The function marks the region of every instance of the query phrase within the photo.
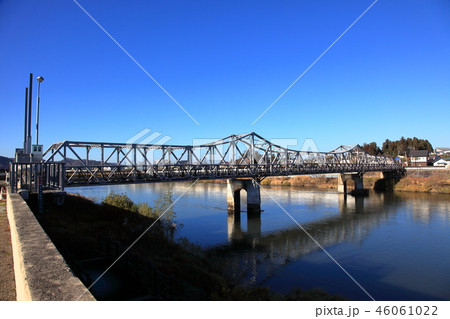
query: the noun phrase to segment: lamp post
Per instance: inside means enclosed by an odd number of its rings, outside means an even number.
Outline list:
[[[38,78],[37,76],[38,86],[38,92],[37,101],[36,126],[36,147],[39,143],[38,144],[39,135],[39,118],[40,100],[40,86],[42,81],[43,83],[44,79],[44,78],[40,76]]]

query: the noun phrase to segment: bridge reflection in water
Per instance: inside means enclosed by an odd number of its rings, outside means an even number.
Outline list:
[[[338,194],[339,208],[339,214],[314,221],[305,223],[300,220],[296,220],[311,236],[307,234],[294,223],[290,228],[271,233],[261,233],[261,227],[265,217],[261,218],[261,213],[247,213],[247,231],[243,230],[240,213],[229,211],[227,220],[228,228],[228,238],[229,244],[218,246],[214,250],[220,254],[226,256],[225,260],[229,274],[236,280],[249,284],[261,284],[268,280],[275,270],[297,260],[301,257],[322,250],[311,238],[312,236],[323,248],[331,247],[344,242],[360,243],[367,237],[371,230],[375,228],[391,214],[396,212],[397,202],[392,200],[393,194],[386,193],[377,195],[368,200],[363,197],[348,197],[343,194]],[[258,265],[264,264],[264,271],[258,271]]]

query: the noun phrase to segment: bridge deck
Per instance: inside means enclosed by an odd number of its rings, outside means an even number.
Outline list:
[[[187,181],[191,180],[243,178],[253,178],[262,179],[269,176],[282,176],[305,175],[327,174],[338,173],[362,173],[374,171],[393,172],[397,172],[402,168],[395,164],[381,166],[376,164],[369,165],[349,164],[312,164],[283,166],[281,165],[269,165],[265,166],[261,165],[235,166],[211,165],[167,165],[163,166],[139,167],[117,166],[112,168],[109,166],[90,166],[89,168],[81,166],[72,166],[66,169],[66,185],[70,186],[92,184],[137,183],[169,181]]]

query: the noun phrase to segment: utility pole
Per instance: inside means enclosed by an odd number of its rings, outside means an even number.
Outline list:
[[[36,147],[39,143],[39,120],[40,102],[40,86],[44,79],[43,77],[39,76],[38,78],[37,76],[38,86],[38,90],[37,103],[36,122]]]

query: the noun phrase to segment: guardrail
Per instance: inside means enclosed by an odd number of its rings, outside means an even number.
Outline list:
[[[65,163],[10,163],[10,169],[9,184],[12,192],[15,193],[18,189],[27,190],[33,192],[38,192],[40,186],[44,189],[53,189],[64,190],[65,178]]]
[[[276,164],[270,164],[260,165],[256,164],[238,165],[216,165],[212,164],[198,165],[153,165],[129,167],[130,166],[110,166],[106,165],[98,166],[66,166],[66,178],[65,182],[67,186],[104,184],[111,183],[128,183],[162,181],[176,181],[202,179],[217,179],[274,176],[301,175],[356,172],[361,173],[376,171],[394,172],[404,170],[400,164],[351,164],[327,163],[323,164],[311,163],[305,163],[303,164],[292,164],[288,165]]]

